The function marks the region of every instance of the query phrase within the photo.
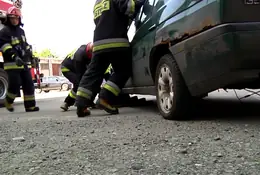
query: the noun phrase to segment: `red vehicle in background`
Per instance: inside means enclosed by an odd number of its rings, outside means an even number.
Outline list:
[[[0,31],[4,26],[4,22],[6,17],[6,13],[9,7],[14,6],[21,9],[22,7],[22,1],[20,0],[0,0]],[[4,70],[3,64],[4,62],[2,54],[0,49],[0,105],[2,105],[7,92],[8,84],[8,77],[5,71]],[[37,86],[40,87],[40,78],[39,63],[39,59],[36,59],[36,64],[35,68],[32,68],[31,71],[32,78],[34,81],[34,83],[37,83]]]

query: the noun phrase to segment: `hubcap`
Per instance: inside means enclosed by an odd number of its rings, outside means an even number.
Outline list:
[[[62,86],[62,90],[64,90],[64,91],[68,89],[68,84],[63,84]]]
[[[7,90],[8,84],[7,80],[2,77],[0,77],[0,98],[1,100],[4,99],[7,93]]]
[[[159,78],[158,83],[158,88],[157,86],[158,92],[159,103],[161,108],[165,113],[169,113],[172,107],[173,103],[174,94],[173,87],[172,74],[168,66],[167,65],[163,65],[160,70]]]

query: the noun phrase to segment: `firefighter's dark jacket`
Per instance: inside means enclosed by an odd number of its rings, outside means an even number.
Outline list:
[[[75,52],[75,50],[71,52],[71,53],[66,56],[61,65],[61,70],[62,72],[66,72],[70,71],[76,73],[79,78],[82,77],[86,70],[91,60],[91,58],[89,58],[86,49],[87,45],[81,45]]]
[[[22,69],[25,67],[23,66],[18,67],[15,63],[15,57],[18,56],[30,67],[31,65],[32,57],[32,53],[30,45],[27,43],[24,30],[19,26],[21,25],[15,26],[10,25],[12,24],[7,23],[7,24],[4,28],[0,30],[0,50],[2,51],[4,59],[4,68],[5,70],[14,69]]]
[[[143,0],[137,1],[139,0],[96,0],[94,8],[94,21],[96,26],[95,29],[94,34],[93,53],[97,53],[97,52],[106,50],[110,50],[114,48],[123,48],[130,47],[127,34],[128,30],[129,21],[134,18],[134,16],[140,9],[143,4]]]

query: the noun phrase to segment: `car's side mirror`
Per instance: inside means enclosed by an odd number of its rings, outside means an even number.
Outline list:
[[[59,81],[57,78],[56,81]]]

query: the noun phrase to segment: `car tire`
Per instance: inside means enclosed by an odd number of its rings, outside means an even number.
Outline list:
[[[69,89],[69,85],[66,83],[65,83],[61,85],[61,90],[64,91],[68,91]]]
[[[42,92],[42,89],[36,88],[35,87],[35,91],[38,95],[39,94]]]
[[[191,101],[191,96],[185,83],[183,79],[182,75],[176,62],[172,55],[168,54],[162,56],[157,66],[155,78],[156,93],[157,105],[161,115],[166,119],[171,120],[185,120],[189,118],[188,113]]]
[[[51,91],[49,90],[44,90],[45,93],[49,93]]]
[[[4,100],[6,96],[8,88],[8,76],[6,72],[2,69],[0,67],[0,105],[1,107],[4,103]]]

